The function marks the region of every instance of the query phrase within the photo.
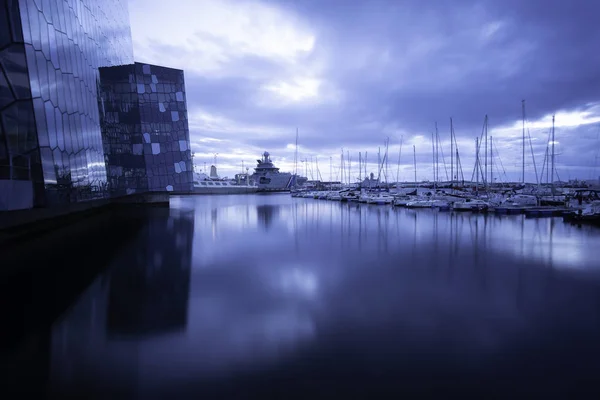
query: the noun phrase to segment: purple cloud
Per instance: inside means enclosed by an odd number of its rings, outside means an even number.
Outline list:
[[[437,120],[445,154],[449,157],[449,117],[454,117],[465,175],[470,177],[474,161],[474,138],[480,134],[485,113],[489,115],[490,133],[495,137],[498,161],[502,163],[508,180],[521,176],[521,100],[526,98],[532,143],[539,170],[545,153],[550,114],[557,113],[557,141],[561,143],[557,164],[561,177],[586,178],[597,175],[598,123],[600,119],[600,52],[600,35],[593,17],[600,9],[600,5],[585,0],[565,1],[470,0],[458,2],[404,0],[363,2],[270,0],[248,3],[218,0],[189,1],[175,8],[156,0],[131,0],[130,10],[136,59],[185,69],[191,135],[198,162],[213,162],[213,153],[219,153],[219,168],[223,176],[238,171],[242,161],[250,165],[265,148],[270,151],[280,168],[293,169],[295,129],[300,131],[300,158],[338,159],[342,148],[350,150],[355,165],[359,151],[369,153],[371,162],[387,136],[391,139],[390,162],[395,164],[401,137],[404,143],[401,178],[412,179],[412,144],[417,148],[419,177],[431,178],[431,133]],[[534,181],[533,164],[528,155],[528,178]]]

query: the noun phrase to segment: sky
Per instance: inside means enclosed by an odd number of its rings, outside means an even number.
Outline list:
[[[481,136],[487,114],[488,150],[479,149],[483,170],[487,152],[489,178],[499,182],[522,180],[523,99],[526,118],[526,180],[548,179],[544,159],[551,140],[552,115],[555,115],[554,143],[556,180],[599,178],[600,172],[600,34],[597,19],[600,3],[593,0],[426,0],[270,0],[256,1],[234,0],[128,0],[135,60],[184,70],[191,144],[198,172],[216,162],[220,176],[231,176],[249,167],[251,172],[262,152],[269,151],[276,166],[283,171],[307,173],[308,177],[339,180],[342,151],[351,180],[359,178],[359,158],[367,159],[366,172],[378,174],[378,154],[385,155],[385,141],[389,138],[386,179],[414,180],[414,158],[418,180],[433,180],[435,153],[438,159],[437,174],[442,181],[450,176],[450,117],[454,128],[463,178],[472,179],[476,160],[475,139]],[[439,141],[437,154],[431,144],[437,126]],[[295,164],[296,130],[298,134],[298,159]]]

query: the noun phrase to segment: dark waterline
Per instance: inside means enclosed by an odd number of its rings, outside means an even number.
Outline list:
[[[449,213],[291,198],[287,195],[221,196],[172,199],[171,209],[122,214],[84,222],[32,245],[32,250],[15,257],[38,268],[3,284],[2,311],[11,328],[4,330],[1,363],[7,388],[49,393],[51,397],[80,396],[87,398],[154,398],[200,396],[234,398],[312,398],[322,396],[475,393],[499,396],[523,393],[557,396],[600,392],[595,382],[600,368],[600,263],[596,255],[600,230],[563,224],[560,219],[527,219],[521,216],[492,216]],[[51,261],[62,267],[50,273]]]

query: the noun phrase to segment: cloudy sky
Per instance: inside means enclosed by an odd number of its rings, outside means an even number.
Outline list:
[[[522,99],[526,100],[527,129],[526,178],[534,182],[543,167],[552,117],[556,113],[555,145],[557,172],[559,179],[598,177],[600,171],[600,71],[600,34],[597,17],[600,5],[593,0],[426,0],[255,0],[129,0],[135,59],[185,70],[190,136],[198,167],[213,163],[215,152],[220,175],[232,175],[244,166],[253,167],[261,153],[267,149],[281,170],[293,171],[296,128],[299,132],[299,156],[298,169],[303,172],[309,164],[316,179],[317,165],[323,179],[340,178],[340,154],[350,152],[352,176],[357,179],[359,152],[367,153],[368,171],[377,173],[377,149],[384,153],[384,141],[389,137],[389,181],[396,179],[401,141],[400,180],[413,180],[413,144],[416,150],[418,179],[432,179],[432,136],[437,121],[440,142],[439,175],[442,180],[450,173],[450,120],[452,116],[465,180],[471,178],[475,162],[475,138],[481,134],[486,113],[489,119],[488,132],[493,138],[493,172],[498,181],[520,180],[522,160]]]

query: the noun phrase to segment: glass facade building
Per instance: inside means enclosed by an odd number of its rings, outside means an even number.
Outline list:
[[[44,188],[35,122],[30,81],[28,73],[26,52],[28,47],[24,40],[19,4],[16,0],[0,0],[0,209],[26,208],[33,206],[34,192],[43,193]]]
[[[127,3],[123,0],[0,0],[0,210],[47,206],[107,197],[115,194],[151,190],[185,190],[191,187],[192,177],[177,171],[191,167],[191,160],[183,149],[189,146],[182,71],[134,64]],[[101,69],[117,68],[140,69],[139,77],[135,74],[135,94],[144,84],[144,91],[136,100],[139,110],[137,122],[118,128],[103,115],[101,96]],[[150,141],[136,144],[148,144],[150,152],[142,151],[144,157],[144,169],[130,171],[127,162],[115,156],[120,149],[113,136],[117,131],[126,134],[130,126],[144,128],[146,124],[152,125]],[[148,107],[169,105],[168,115],[177,110],[180,120],[169,119],[169,127],[163,126],[161,119],[147,113]],[[124,174],[139,174],[139,180],[117,175],[120,171]],[[158,101],[158,94],[169,95],[169,101]],[[103,129],[100,122],[111,122],[111,127]],[[144,68],[155,69],[153,73],[144,75]],[[125,141],[134,136],[127,136],[117,140]],[[131,143],[131,151],[140,149]],[[171,93],[176,97],[171,105]],[[112,161],[119,163],[116,167],[111,166]],[[157,143],[160,150],[156,155]]]
[[[179,192],[192,190],[193,171],[190,147],[183,71],[147,64],[136,63],[132,65],[100,68],[101,86],[101,122],[105,143],[104,147],[107,159],[109,186],[120,194],[131,193],[137,191],[174,191]]]

